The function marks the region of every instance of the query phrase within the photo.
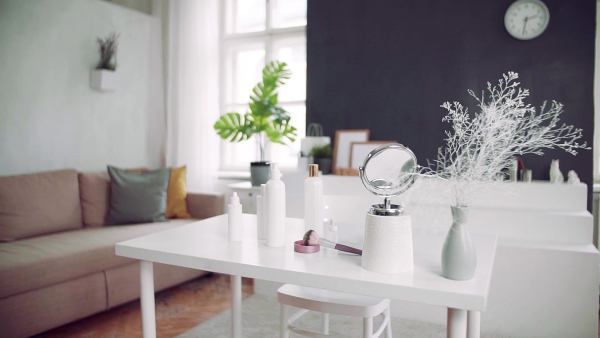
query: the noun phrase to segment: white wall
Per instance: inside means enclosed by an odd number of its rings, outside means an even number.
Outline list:
[[[152,16],[104,1],[96,0],[0,0],[0,175],[5,175],[71,167],[84,171],[105,169],[107,164],[129,167],[135,166],[158,167],[161,163],[161,150],[164,131],[164,116],[161,50],[161,23],[158,15]],[[90,71],[94,69],[99,57],[97,37],[104,37],[113,31],[120,32],[117,72],[120,78],[116,92],[101,92],[90,88]]]

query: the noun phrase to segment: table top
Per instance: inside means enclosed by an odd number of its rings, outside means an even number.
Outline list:
[[[228,242],[228,216],[225,214],[141,237],[116,244],[116,254],[120,256],[160,263],[247,277],[367,295],[477,311],[485,311],[496,249],[496,235],[471,234],[477,253],[477,266],[474,278],[468,281],[452,281],[441,276],[441,253],[444,237],[437,235],[413,234],[414,260],[414,269],[408,272],[392,274],[372,272],[361,268],[361,257],[321,247],[321,252],[310,254],[295,253],[293,249],[293,242],[301,239],[304,233],[304,223],[302,219],[286,218],[286,247],[272,248],[265,245],[265,241],[256,239],[256,215],[243,214],[243,240],[239,242]],[[340,239],[340,243],[359,247],[363,246],[345,242]]]

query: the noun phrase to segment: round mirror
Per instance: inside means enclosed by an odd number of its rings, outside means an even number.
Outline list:
[[[415,155],[409,148],[397,143],[392,143],[379,146],[370,152],[366,157],[363,163],[359,168],[359,174],[364,185],[370,192],[376,195],[388,198],[398,195],[408,190],[414,183],[417,176],[417,160]]]

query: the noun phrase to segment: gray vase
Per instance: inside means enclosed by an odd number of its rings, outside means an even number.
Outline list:
[[[469,235],[467,225],[469,209],[467,208],[451,206],[453,222],[451,227],[446,237],[442,251],[442,276],[452,280],[468,280],[473,278],[476,265],[476,252]]]
[[[251,176],[251,186],[259,186],[262,184],[266,184],[270,177],[270,162],[251,162],[251,166],[250,170]]]

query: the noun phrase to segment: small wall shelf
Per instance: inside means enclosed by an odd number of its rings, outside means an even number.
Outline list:
[[[114,71],[103,69],[96,69],[91,72],[90,84],[92,88],[103,91],[114,91],[117,86],[118,77],[116,71]]]

